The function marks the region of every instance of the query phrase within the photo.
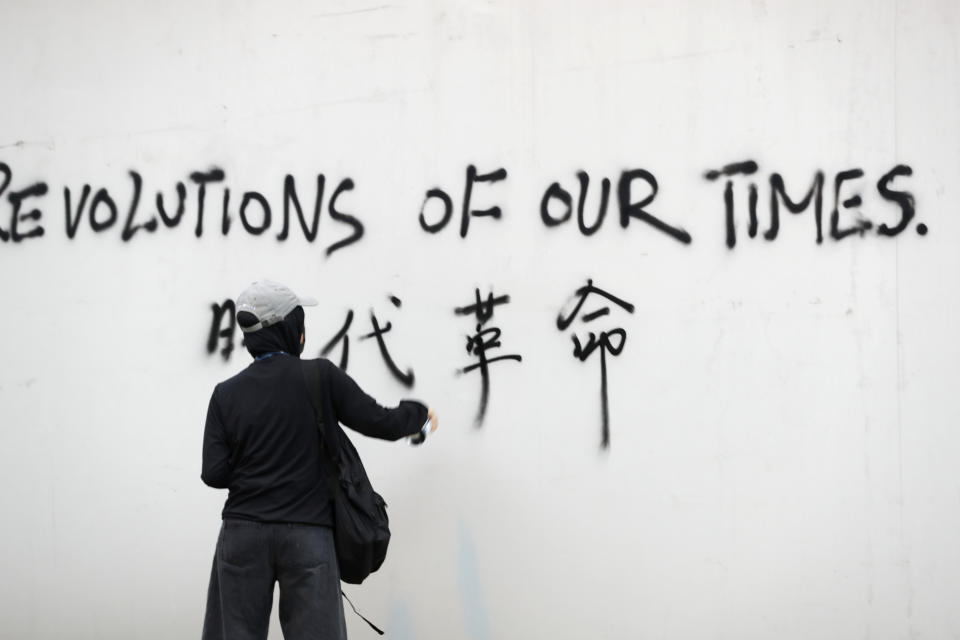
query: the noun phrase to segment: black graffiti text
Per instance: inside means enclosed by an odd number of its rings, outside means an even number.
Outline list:
[[[190,214],[195,237],[202,237],[212,221],[217,221],[219,234],[227,236],[237,221],[247,234],[259,236],[279,226],[275,239],[283,242],[291,236],[291,227],[297,224],[308,242],[313,243],[319,238],[321,214],[325,203],[329,218],[347,231],[346,235],[340,233],[325,249],[326,256],[357,242],[364,236],[364,224],[354,215],[344,211],[341,199],[356,186],[350,177],[341,178],[327,198],[327,180],[324,174],[317,174],[312,207],[305,210],[294,177],[286,174],[282,187],[282,207],[259,191],[230,189],[226,182],[226,173],[215,167],[190,173],[187,180],[177,182],[171,191],[156,190],[152,208],[141,203],[145,180],[136,170],[129,170],[130,189],[119,195],[105,187],[85,184],[79,187],[63,186],[63,196],[66,236],[72,240],[77,236],[85,222],[95,234],[120,228],[120,238],[127,243],[141,232],[153,233],[162,228],[177,228]],[[22,198],[46,194],[46,183],[39,183],[31,189],[10,194],[11,201],[17,209]],[[39,212],[19,214],[19,222],[29,219],[39,220]],[[9,168],[0,163],[0,172],[9,179]],[[30,232],[42,235],[42,227],[37,226]],[[13,235],[14,240],[26,237]]]
[[[647,207],[654,201],[659,189],[655,176],[646,169],[622,170],[617,183],[617,201],[619,225],[625,230],[633,220],[641,221],[664,233],[683,244],[691,244],[692,236],[681,228],[671,226],[647,211]],[[582,170],[576,173],[578,181],[576,215],[578,229],[585,236],[593,235],[602,227],[607,213],[612,181],[605,177],[600,182],[600,201],[596,214],[585,212],[586,200],[590,185],[590,175]],[[573,217],[573,194],[558,182],[553,182],[546,190],[541,199],[540,212],[541,220],[547,228],[562,225]],[[638,181],[648,191],[642,198],[635,200],[633,184]],[[593,222],[588,222],[588,216],[593,216]]]
[[[502,209],[498,206],[493,206],[486,209],[474,209],[472,203],[473,191],[477,183],[494,183],[506,179],[508,173],[503,167],[485,174],[478,174],[475,165],[469,165],[466,170],[465,184],[463,192],[459,233],[462,238],[466,237],[468,232],[470,219],[474,217],[490,217],[499,220],[502,216]],[[434,234],[444,229],[453,217],[454,205],[452,197],[444,190],[438,187],[434,187],[427,191],[425,198],[421,206],[419,217],[419,224],[424,231]],[[438,201],[442,208],[442,215],[435,221],[429,221],[426,211],[431,200]]]
[[[895,237],[908,228],[916,213],[915,200],[912,192],[890,188],[892,182],[899,177],[909,177],[913,173],[911,167],[899,163],[876,181],[876,189],[882,199],[895,204],[899,209],[899,217],[893,225],[881,223],[877,226],[859,210],[863,202],[855,181],[865,177],[864,171],[858,167],[837,172],[832,179],[832,208],[830,212],[828,233],[831,239],[838,241],[853,235],[863,236],[875,228],[877,235]],[[745,183],[747,191],[747,235],[754,239],[761,229],[758,211],[759,191],[756,181],[750,177],[757,173],[759,167],[755,161],[748,160],[729,164],[720,169],[704,172],[704,178],[711,182],[725,177],[723,196],[726,245],[732,249],[737,245],[737,229],[735,211],[735,181],[739,187]],[[817,170],[803,197],[794,200],[787,192],[783,177],[775,172],[769,175],[769,222],[762,234],[768,242],[776,239],[780,229],[780,209],[781,203],[790,213],[799,214],[812,206],[817,244],[822,243],[824,238],[824,193],[826,178],[823,171]],[[920,222],[915,228],[920,235],[925,235],[929,228]]]
[[[48,190],[47,184],[41,181],[21,189],[7,193],[7,198],[11,206],[11,216],[8,230],[0,227],[0,241],[5,242],[13,241],[17,243],[27,239],[43,237],[45,230],[41,224],[42,212],[36,208],[31,208],[24,213],[25,201],[31,198],[38,198],[44,196]],[[0,196],[6,193],[11,184],[13,177],[13,172],[7,164],[0,162]]]

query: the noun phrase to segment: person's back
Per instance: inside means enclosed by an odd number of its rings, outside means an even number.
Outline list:
[[[320,468],[319,436],[312,408],[302,376],[300,359],[286,354],[278,354],[254,362],[235,376],[217,385],[212,397],[209,412],[223,427],[226,443],[205,443],[212,459],[208,465],[205,460],[202,478],[208,485],[231,489],[221,516],[256,521],[332,525],[328,494]],[[232,450],[233,460],[222,454]]]
[[[266,639],[275,582],[280,584],[280,620],[286,640],[346,638],[332,528],[333,512],[321,465],[317,424],[299,357],[304,343],[303,305],[314,305],[317,301],[296,297],[287,287],[264,280],[250,286],[237,298],[237,320],[245,334],[245,345],[255,360],[246,369],[215,387],[209,404],[203,442],[202,480],[211,487],[229,489],[210,580],[203,632],[204,640],[225,639]],[[318,367],[325,416],[370,436],[394,440],[416,433],[428,418],[436,429],[436,417],[421,403],[406,400],[394,409],[384,409],[360,389],[348,375],[324,359],[309,364]]]

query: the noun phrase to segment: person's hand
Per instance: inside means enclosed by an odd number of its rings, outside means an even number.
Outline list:
[[[434,433],[437,429],[439,424],[438,418],[436,414],[432,409],[428,409],[428,419],[431,423],[430,434]]]

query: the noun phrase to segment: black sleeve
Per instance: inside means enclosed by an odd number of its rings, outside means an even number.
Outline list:
[[[224,430],[216,397],[216,389],[211,397],[207,414],[203,442],[201,478],[205,484],[215,488],[228,488],[231,472],[229,461],[230,457],[229,445]]]
[[[337,419],[345,425],[366,436],[393,441],[418,432],[427,420],[427,407],[418,401],[404,400],[397,407],[390,409],[380,406],[372,397],[365,393],[349,375],[331,363],[325,362],[325,366],[332,402],[337,414]]]

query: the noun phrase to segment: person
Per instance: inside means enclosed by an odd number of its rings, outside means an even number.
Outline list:
[[[282,284],[265,280],[253,283],[236,298],[236,316],[254,361],[241,372],[216,385],[209,402],[203,440],[201,480],[211,487],[229,489],[211,572],[202,635],[204,640],[264,640],[267,636],[275,583],[280,583],[279,618],[285,640],[347,638],[332,528],[332,503],[323,477],[317,423],[301,367],[300,356],[305,340],[303,307],[317,305],[315,299],[299,297]],[[429,422],[431,432],[437,429],[437,416],[422,403],[406,400],[390,410],[381,406],[340,369],[325,359],[319,359],[324,406],[332,409],[332,418],[367,436],[395,440],[417,433]]]

